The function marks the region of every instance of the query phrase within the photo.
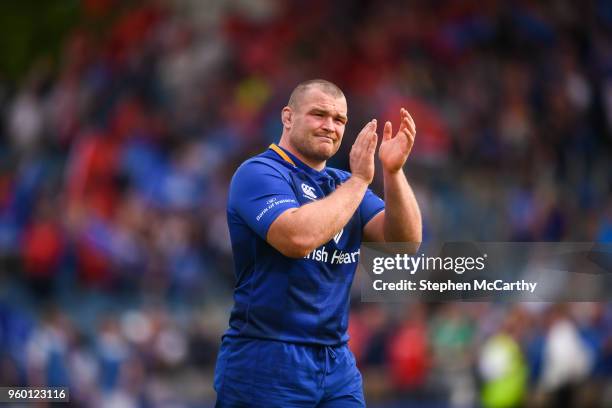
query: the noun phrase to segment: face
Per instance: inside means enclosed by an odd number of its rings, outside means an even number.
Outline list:
[[[287,131],[292,147],[306,159],[312,162],[323,162],[332,157],[338,150],[340,146],[347,121],[347,105],[344,96],[338,98],[328,94],[313,86],[303,94],[294,109],[287,107],[283,110],[283,123]]]

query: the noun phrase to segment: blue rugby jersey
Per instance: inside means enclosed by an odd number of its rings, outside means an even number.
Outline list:
[[[384,202],[368,189],[358,209],[348,223],[334,238],[302,259],[287,258],[265,241],[270,224],[283,212],[329,195],[340,184],[350,177],[350,173],[329,167],[319,172],[308,166],[280,147],[272,145],[270,149],[244,162],[236,171],[230,184],[227,212],[227,217],[233,252],[236,278],[233,308],[226,336],[257,338],[316,345],[339,345],[348,341],[349,293],[356,269],[363,226],[384,208]]]

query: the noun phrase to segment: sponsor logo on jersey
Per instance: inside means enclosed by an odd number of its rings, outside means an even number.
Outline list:
[[[311,186],[308,185],[302,182],[301,187],[301,188],[304,194],[302,195],[307,198],[311,200],[316,200],[317,198],[316,194],[315,193],[315,189]]]
[[[333,239],[337,245],[338,244],[343,234],[343,229],[341,229],[333,238]]]

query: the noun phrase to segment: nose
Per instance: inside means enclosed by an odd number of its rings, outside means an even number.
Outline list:
[[[329,116],[324,119],[322,127],[326,132],[334,132],[333,119]]]

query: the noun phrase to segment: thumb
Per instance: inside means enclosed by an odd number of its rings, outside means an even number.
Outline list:
[[[390,140],[392,136],[392,125],[390,121],[387,121],[385,124],[383,132],[383,141]]]

